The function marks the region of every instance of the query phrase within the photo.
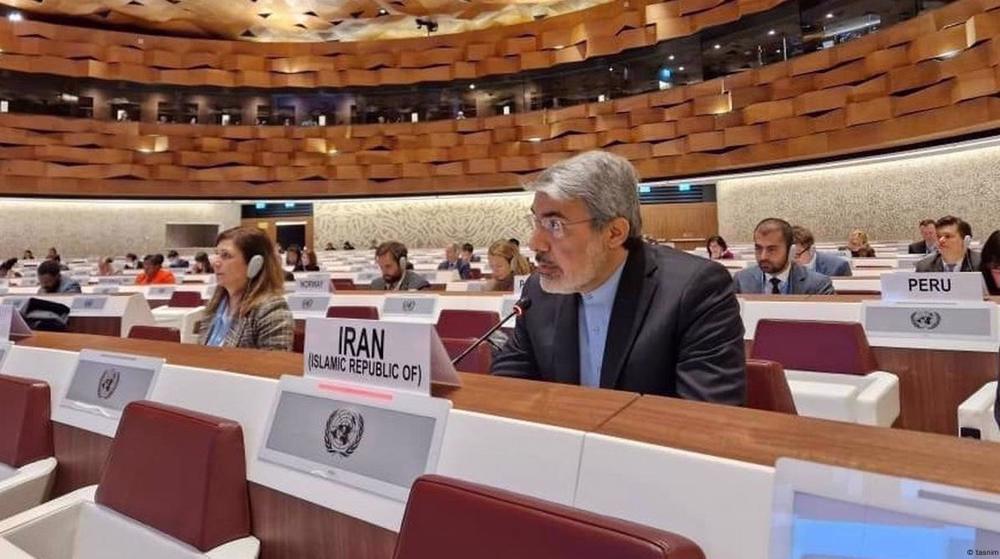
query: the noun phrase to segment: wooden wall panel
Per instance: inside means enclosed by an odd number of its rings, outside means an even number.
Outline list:
[[[325,197],[513,190],[541,170],[580,151],[603,148],[630,159],[645,179],[679,177],[872,151],[998,129],[1000,117],[1000,7],[987,0],[957,0],[942,17],[929,13],[860,39],[803,57],[696,84],[630,97],[548,111],[431,122],[318,127],[228,126],[118,122],[0,113],[0,194],[14,195],[253,198]],[[626,17],[587,27],[596,33],[614,33],[629,21]],[[493,56],[493,43],[477,47],[486,60],[505,65],[508,57]],[[504,48],[518,50],[532,41],[507,41]],[[295,62],[316,67],[311,58],[302,54]]]
[[[662,239],[685,238],[706,238],[717,233],[718,226],[717,217],[717,204],[712,202],[685,204],[656,204],[642,205],[640,209],[643,222],[643,233],[649,236]]]

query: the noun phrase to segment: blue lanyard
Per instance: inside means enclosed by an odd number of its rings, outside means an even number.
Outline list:
[[[221,347],[224,343],[226,336],[231,328],[232,318],[228,312],[228,299],[224,299],[220,304],[216,312],[211,325],[211,329],[206,341],[207,346]]]

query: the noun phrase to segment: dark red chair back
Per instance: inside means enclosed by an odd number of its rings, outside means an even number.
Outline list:
[[[96,492],[96,502],[205,552],[222,544],[250,535],[250,510],[246,476],[243,431],[238,422],[148,401],[136,401],[125,408]]]
[[[490,345],[484,342],[455,365],[455,369],[462,372],[489,374],[491,370],[492,356],[492,351]],[[450,358],[453,359],[459,355],[475,342],[476,338],[441,338],[444,346]]]
[[[334,279],[332,280],[335,291],[353,290],[357,290],[357,287],[354,282],[350,279]]]
[[[478,280],[483,277],[482,270],[479,268],[470,268],[469,279],[474,280]]]
[[[485,486],[429,474],[418,479],[412,487],[393,559],[465,559],[477,557],[532,559],[574,559],[597,558],[632,559],[705,559],[701,549],[691,541],[676,534]]]
[[[327,309],[326,316],[328,318],[360,319],[379,320],[379,311],[377,307],[371,306],[332,306]]]
[[[862,325],[858,323],[818,321],[765,319],[758,321],[754,337],[751,358],[778,362],[786,369],[864,375],[879,369],[874,353],[869,345]]]
[[[183,291],[175,290],[166,306],[178,308],[194,308],[202,305],[202,298],[200,293],[195,291]]]
[[[497,312],[489,311],[459,310],[453,309],[443,309],[440,313],[436,328],[440,338],[477,338],[483,335],[499,321],[500,317]]]
[[[51,419],[51,398],[49,385],[43,381],[0,374],[0,462],[14,468],[19,468],[25,465],[54,455]]]
[[[746,394],[747,398],[746,407],[754,409],[797,415],[795,404],[782,366],[778,362],[752,359],[746,361]]]
[[[180,330],[172,327],[146,326],[144,325],[135,325],[130,330],[127,337],[131,339],[141,339],[162,341],[175,342],[179,343],[181,340]]]

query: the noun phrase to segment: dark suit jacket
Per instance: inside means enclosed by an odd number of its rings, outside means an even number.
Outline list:
[[[926,241],[922,240],[910,244],[908,247],[908,253],[913,254],[927,254]]]
[[[916,262],[914,270],[917,272],[944,272],[944,266],[941,254],[937,251]],[[967,250],[960,267],[960,272],[972,272],[979,271],[980,263],[980,254],[971,250]]]
[[[453,269],[458,271],[460,279],[468,279],[471,274],[471,267],[469,263],[459,258],[454,264],[451,263],[446,260],[440,263],[438,267],[438,270],[444,271]]]
[[[745,365],[742,321],[729,272],[718,263],[671,249],[642,244],[641,248],[631,250],[623,269],[613,306],[601,372],[601,387],[729,404],[742,405],[745,399]],[[528,279],[522,294],[532,300],[531,309],[518,321],[513,335],[498,353],[492,365],[493,374],[573,384],[580,383],[578,316],[579,294],[563,295],[543,292],[537,274]]]

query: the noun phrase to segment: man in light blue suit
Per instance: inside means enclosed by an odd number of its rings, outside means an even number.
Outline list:
[[[844,258],[833,254],[816,251],[814,237],[810,230],[800,226],[793,226],[793,238],[796,249],[794,256],[795,263],[817,273],[830,277],[845,277],[852,276],[852,272],[850,262]]]
[[[834,290],[830,278],[798,265],[792,260],[793,238],[792,227],[786,221],[775,218],[769,218],[762,221],[755,227],[754,236],[755,256],[758,264],[739,271],[734,277],[736,293],[753,294],[791,295],[804,294],[833,294]]]

